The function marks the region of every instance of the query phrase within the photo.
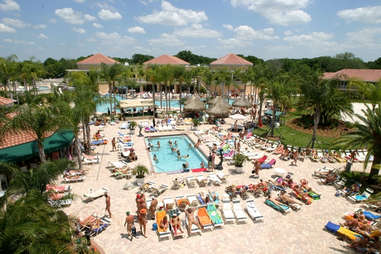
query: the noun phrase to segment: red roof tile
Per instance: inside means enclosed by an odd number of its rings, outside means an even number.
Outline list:
[[[250,62],[241,57],[234,54],[229,54],[212,62],[210,65],[252,65],[254,64]]]
[[[88,64],[95,65],[100,64],[105,63],[103,64],[108,64],[113,65],[111,64],[119,63],[119,62],[109,57],[103,55],[99,53],[82,60],[77,63],[79,65],[90,65]]]
[[[0,106],[3,105],[8,105],[13,103],[15,101],[13,100],[8,98],[2,97],[0,97]]]
[[[189,63],[177,57],[168,55],[162,55],[160,56],[150,60],[143,63],[145,65],[152,65],[156,64],[161,65],[189,65]]]
[[[334,79],[334,78],[342,80],[355,79],[359,79],[363,81],[370,82],[378,82],[381,78],[381,69],[342,69],[342,70],[335,72],[327,72],[323,74],[323,78],[326,79]]]
[[[5,133],[5,134],[0,142],[0,149],[1,149],[18,145],[34,141],[38,138],[37,137],[32,131],[27,131],[23,130],[21,131],[14,131]],[[44,137],[48,137],[54,134],[54,132],[50,132]]]

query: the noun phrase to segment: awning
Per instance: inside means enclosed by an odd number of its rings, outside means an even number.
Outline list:
[[[130,100],[122,100],[118,103],[120,103],[120,108],[127,108],[144,107],[154,107],[153,100],[148,100],[132,99]]]
[[[38,147],[36,141],[30,142],[15,146],[5,148],[0,150],[0,161],[5,162],[13,162],[24,161],[38,156]],[[44,144],[45,153],[48,153],[56,151],[68,146],[71,144],[74,138],[74,133],[71,131],[65,130],[67,131],[59,131],[44,140],[43,144]]]

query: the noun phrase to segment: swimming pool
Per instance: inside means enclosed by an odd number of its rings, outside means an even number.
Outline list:
[[[150,143],[155,147],[149,152],[152,164],[156,173],[180,171],[183,167],[183,164],[187,162],[189,163],[189,169],[199,168],[202,161],[206,167],[207,163],[207,158],[198,149],[194,147],[192,141],[185,135],[178,135],[174,136],[170,136],[152,137],[145,139],[146,144],[147,148],[149,143]],[[186,159],[182,158],[179,160],[176,152],[172,152],[168,141],[171,140],[173,144],[177,141],[177,147],[173,146],[180,151],[180,155],[183,156],[189,155],[189,158]],[[154,154],[158,159],[157,163],[153,159]],[[160,148],[157,148],[157,144],[158,140],[160,143]]]

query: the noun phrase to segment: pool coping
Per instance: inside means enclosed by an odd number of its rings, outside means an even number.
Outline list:
[[[183,132],[179,132],[179,133],[166,134],[160,135],[150,135],[144,136],[144,143],[146,147],[146,152],[149,158],[149,162],[151,167],[151,172],[155,173],[156,174],[168,174],[168,172],[156,172],[152,163],[152,160],[149,152],[147,148],[148,148],[146,143],[145,140],[147,138],[165,137],[170,136],[176,136],[185,135],[192,143],[194,147],[195,143],[192,139],[187,133]],[[208,157],[202,149],[198,148],[196,148],[201,154],[205,156],[205,158],[209,158]],[[179,172],[179,174],[181,173],[185,173],[183,172]],[[169,173],[172,174],[177,174],[175,173]]]

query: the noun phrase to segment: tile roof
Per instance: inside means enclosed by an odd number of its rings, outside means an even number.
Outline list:
[[[234,54],[229,54],[216,60],[211,63],[210,65],[248,65],[252,65],[254,64],[250,62],[241,57]]]
[[[119,62],[109,57],[103,55],[99,53],[96,54],[91,56],[83,60],[78,62],[77,64],[80,65],[85,65],[91,64],[95,65],[104,63],[105,64],[112,64],[119,63]]]
[[[189,65],[189,63],[177,57],[168,55],[162,55],[160,56],[150,60],[143,63],[145,65],[152,65],[156,64],[161,65]]]
[[[368,82],[377,82],[381,80],[381,69],[342,69],[342,70],[335,72],[327,72],[323,74],[323,78],[326,79],[332,79],[334,78],[342,80],[347,80],[353,78]]]
[[[2,97],[0,95],[0,106],[4,105],[8,105],[13,103],[15,101],[13,100],[8,98]]]
[[[0,149],[6,148],[26,143],[34,141],[38,138],[37,137],[34,132],[30,131],[22,130],[20,131],[14,131],[5,133],[5,134],[0,142]],[[48,137],[54,134],[54,132],[48,132],[45,137]]]

